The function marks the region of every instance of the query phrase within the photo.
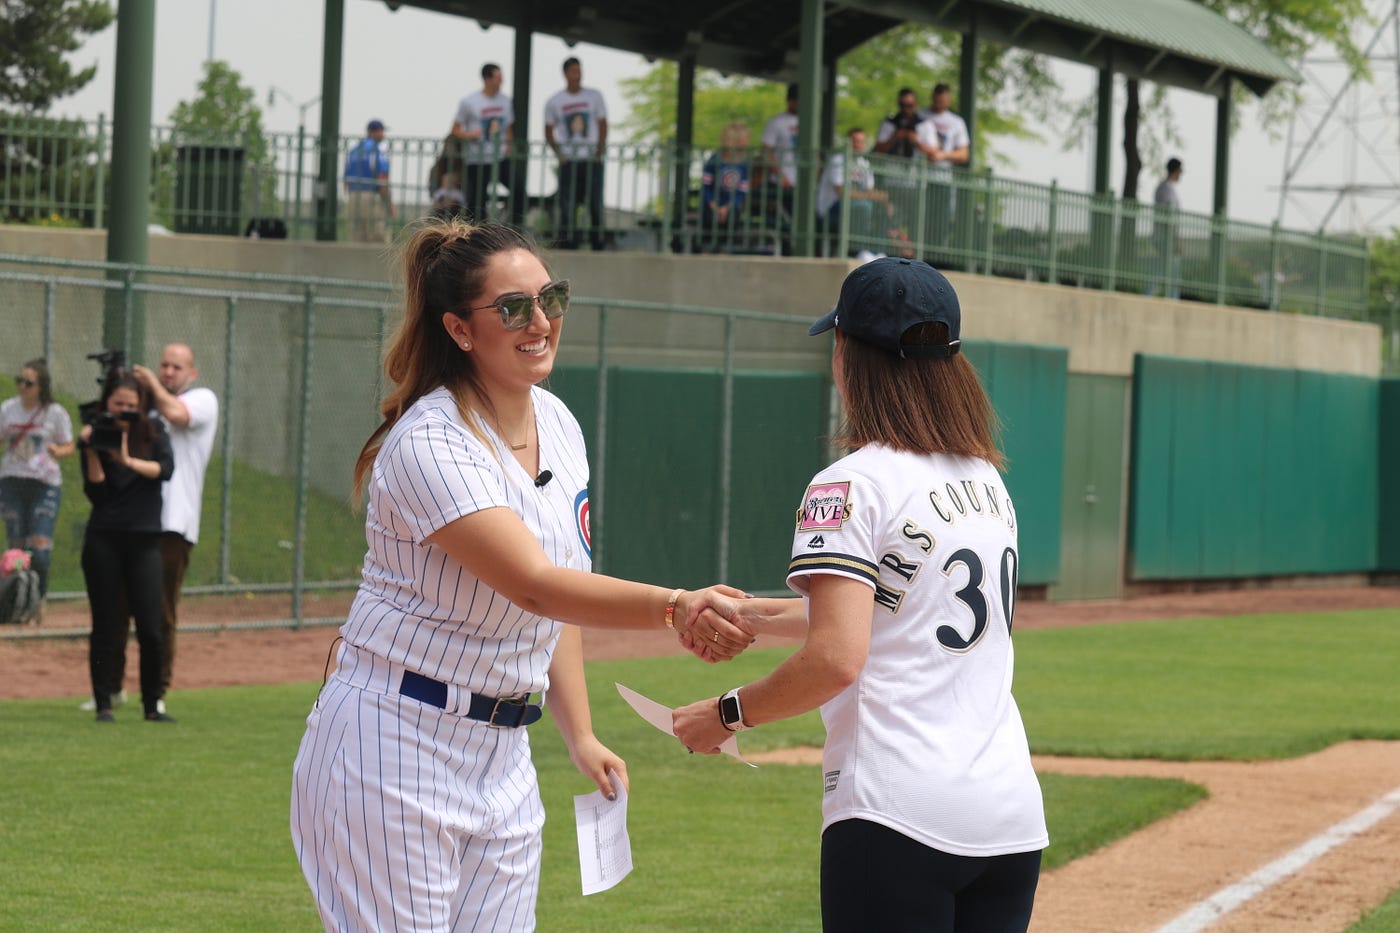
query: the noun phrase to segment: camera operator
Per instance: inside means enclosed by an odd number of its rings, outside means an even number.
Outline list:
[[[160,722],[175,721],[157,707],[162,695],[161,599],[162,583],[160,550],[162,483],[173,474],[173,457],[169,438],[159,421],[149,418],[150,401],[138,379],[122,369],[109,370],[95,414],[80,432],[79,447],[83,452],[84,490],[93,507],[85,533],[82,562],[92,619],[89,662],[97,722],[113,722],[112,699],[119,690],[117,654],[124,652],[128,607],[135,620],[140,650],[140,678],[145,719]]]

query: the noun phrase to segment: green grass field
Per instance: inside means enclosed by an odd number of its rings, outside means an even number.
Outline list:
[[[0,701],[0,878],[0,930],[315,930],[317,919],[292,853],[287,826],[290,767],[317,684],[179,692],[179,725],[146,725],[134,711],[119,710],[117,726],[99,728],[69,700]],[[1375,612],[1185,621],[1023,632],[1018,635],[1018,698],[1036,751],[1169,757],[1281,757],[1354,736],[1397,738],[1393,658],[1400,655],[1400,612]],[[629,826],[637,869],[617,889],[584,899],[580,894],[571,797],[592,789],[571,767],[557,734],[546,723],[533,729],[535,756],[549,813],[538,924],[541,930],[816,930],[820,778],[817,766],[766,765],[754,771],[727,759],[694,757],[632,715],[611,686],[617,680],[671,705],[715,692],[771,668],[782,652],[767,648],[719,669],[681,657],[597,663],[589,667],[596,731],[628,760],[632,786]],[[1045,776],[1043,780],[1052,840],[1046,866],[1061,864],[1200,798],[1201,789],[1180,781]],[[821,743],[820,721],[812,714],[743,736],[746,751]],[[1356,928],[1357,933],[1400,931],[1400,908],[1394,900]]]
[[[232,469],[231,522],[229,530],[230,583],[289,582],[294,574],[291,544],[295,538],[295,482],[235,460]],[[365,548],[363,511],[353,511],[348,502],[350,479],[348,470],[344,478],[346,495],[336,496],[312,491],[307,498],[305,580],[357,580]],[[49,590],[56,592],[84,592],[84,584],[80,561],[83,532],[91,507],[83,491],[79,459],[76,454],[60,461],[63,475],[62,497],[56,529]],[[203,494],[200,546],[193,551],[186,581],[187,587],[219,583],[222,457],[216,451],[207,471]],[[76,402],[70,397],[58,397],[72,418],[75,432],[81,429]]]

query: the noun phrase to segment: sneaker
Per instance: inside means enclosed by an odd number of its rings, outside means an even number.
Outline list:
[[[96,711],[96,722],[101,723],[114,723],[115,721],[114,715],[110,709]]]
[[[127,691],[123,689],[116,693],[111,695],[111,704],[113,708],[124,705],[127,701]],[[78,708],[83,711],[94,711],[97,707],[94,699],[90,697],[81,704]]]
[[[145,714],[145,720],[151,722],[171,723],[172,724],[178,721],[164,712],[157,710]]]

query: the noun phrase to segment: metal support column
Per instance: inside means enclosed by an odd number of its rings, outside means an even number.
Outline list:
[[[323,55],[318,175],[315,187],[316,205],[316,240],[321,241],[335,241],[337,237],[337,217],[341,88],[345,0],[325,0],[323,43]]]
[[[1114,69],[1111,49],[1104,65],[1099,71],[1097,102],[1094,177],[1094,195],[1090,226],[1091,265],[1102,270],[1113,248],[1110,241],[1114,239],[1111,219],[1112,199],[1109,176],[1111,157],[1112,121],[1114,102]]]
[[[799,68],[798,143],[796,155],[797,181],[793,196],[793,240],[795,253],[800,256],[813,256],[815,251],[815,194],[817,181],[822,95],[822,53],[824,42],[824,0],[802,0],[801,14]]]
[[[512,187],[516,179],[525,180],[526,192],[510,191],[511,199],[520,218],[525,219],[529,214],[528,181],[531,165],[529,135],[529,117],[531,110],[530,81],[533,59],[533,21],[526,12],[522,21],[515,27],[512,85],[513,105],[515,110],[511,141],[513,165],[509,176]],[[542,156],[540,172],[544,172],[544,164],[547,160]]]
[[[1114,84],[1114,75],[1111,59],[1109,63],[1099,70],[1097,98],[1094,174],[1094,194],[1105,195],[1110,191],[1110,173]]]
[[[679,60],[676,105],[677,114],[675,144],[670,168],[673,185],[672,229],[668,232],[672,250],[678,252],[688,251],[689,239],[695,232],[685,229],[689,210],[690,161],[692,157],[694,125],[694,86],[696,62],[693,54],[684,56]]]
[[[973,195],[976,189],[972,185],[974,168],[978,161],[978,149],[975,139],[977,100],[977,80],[979,60],[979,34],[976,5],[969,6],[968,30],[962,35],[960,62],[959,87],[955,96],[958,111],[966,123],[969,136],[969,160],[964,167],[954,167],[956,202],[953,214],[954,222],[951,240],[956,255],[965,257],[966,267],[971,269],[973,265],[972,257],[979,239],[976,233],[977,206]],[[986,237],[990,239],[992,225],[991,186],[987,181]],[[990,274],[990,266],[984,272]]]
[[[1228,253],[1228,181],[1230,157],[1230,134],[1232,113],[1233,81],[1228,75],[1224,80],[1223,92],[1217,102],[1214,178],[1212,213],[1216,221],[1212,226],[1211,250],[1213,277],[1217,284],[1217,303],[1224,303],[1224,286]]]
[[[147,262],[148,203],[150,198],[151,128],[155,18],[155,0],[120,0],[118,7],[113,112],[111,180],[111,211],[108,215],[107,262],[143,265]],[[130,303],[131,320],[125,320],[128,305],[122,289],[108,289],[104,306],[103,346],[132,350],[135,363],[144,361],[144,303],[139,299]],[[117,280],[124,280],[125,272],[115,271],[109,274]]]

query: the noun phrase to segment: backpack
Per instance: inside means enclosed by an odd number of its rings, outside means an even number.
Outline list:
[[[28,552],[11,549],[0,556],[0,567],[5,568],[0,578],[0,624],[26,625],[37,622],[41,602],[39,574],[30,567]]]

